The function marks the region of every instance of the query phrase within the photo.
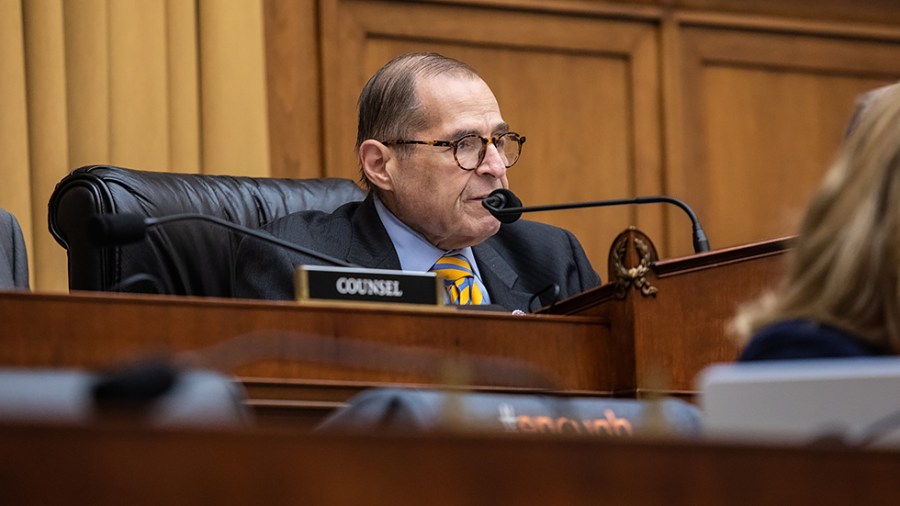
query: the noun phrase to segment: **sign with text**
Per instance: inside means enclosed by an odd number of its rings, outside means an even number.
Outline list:
[[[296,299],[301,301],[310,300],[359,301],[435,305],[444,305],[444,291],[441,283],[435,273],[359,268],[302,265],[296,270]]]

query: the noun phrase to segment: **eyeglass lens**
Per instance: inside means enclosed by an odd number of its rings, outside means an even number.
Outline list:
[[[457,141],[455,154],[458,164],[465,169],[471,170],[477,168],[483,160],[487,149],[487,141],[481,137],[476,135],[472,135],[461,138]],[[517,160],[520,154],[521,147],[516,134],[510,132],[497,137],[493,143],[501,157],[506,167],[512,166]]]

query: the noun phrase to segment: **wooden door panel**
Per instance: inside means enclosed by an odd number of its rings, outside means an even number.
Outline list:
[[[689,26],[686,22],[679,35],[681,94],[671,100],[680,100],[681,120],[675,123],[681,131],[666,136],[682,138],[681,149],[666,161],[670,193],[690,201],[700,216],[713,247],[720,248],[793,234],[805,209],[837,149],[858,94],[900,78],[900,38],[848,37],[845,27],[821,25],[816,33],[780,26],[770,28],[723,25]],[[671,252],[688,254],[691,246],[686,237],[672,234]]]

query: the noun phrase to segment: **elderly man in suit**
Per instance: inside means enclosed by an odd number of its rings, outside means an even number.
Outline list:
[[[400,56],[386,64],[367,82],[360,96],[357,147],[362,180],[370,192],[364,201],[347,204],[332,213],[300,212],[273,222],[266,228],[277,237],[365,267],[419,271],[433,270],[454,279],[456,272],[466,273],[448,284],[448,299],[455,304],[490,304],[510,310],[527,311],[531,297],[558,285],[561,298],[598,285],[600,280],[576,238],[567,230],[525,220],[503,225],[483,208],[482,200],[494,190],[508,187],[507,172],[518,160],[526,138],[510,130],[489,87],[469,65],[435,53],[414,53]],[[294,297],[293,272],[297,265],[323,262],[246,238],[239,248],[235,269],[236,293],[244,297],[286,299]]]

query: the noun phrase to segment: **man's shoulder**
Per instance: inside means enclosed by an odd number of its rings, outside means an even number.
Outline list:
[[[281,231],[297,230],[297,228],[320,228],[332,226],[336,224],[349,223],[363,202],[361,200],[344,204],[330,212],[318,210],[307,210],[295,212],[276,219],[265,225],[263,228],[277,235]]]
[[[581,253],[582,248],[576,236],[568,230],[555,226],[543,223],[525,220],[519,220],[513,223],[502,225],[498,233],[486,240],[484,244],[491,246],[498,251],[516,255],[526,254],[530,256],[537,256],[562,254],[567,255],[573,251]]]
[[[563,228],[539,222],[527,220],[517,220],[516,222],[502,225],[496,235],[492,237],[500,240],[509,239],[524,239],[529,240],[539,238],[545,239],[574,237],[571,232]]]

